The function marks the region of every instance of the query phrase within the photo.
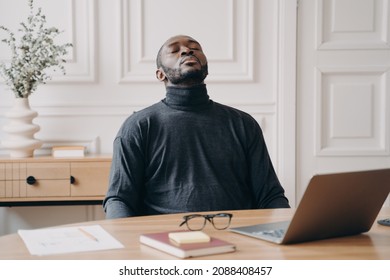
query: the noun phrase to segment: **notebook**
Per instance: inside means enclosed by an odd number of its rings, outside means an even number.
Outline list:
[[[377,216],[390,191],[390,169],[351,172],[332,174],[316,175],[311,179],[305,192],[295,212],[291,221],[287,221],[267,224],[258,224],[249,226],[230,228],[232,232],[238,233],[272,242],[280,244],[287,244],[303,242],[357,234],[369,231]]]

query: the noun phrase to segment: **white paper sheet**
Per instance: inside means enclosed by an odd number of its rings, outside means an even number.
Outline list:
[[[33,255],[43,255],[58,254],[78,252],[92,251],[112,249],[123,248],[124,246],[103,229],[100,225],[93,225],[91,226],[67,227],[28,230],[19,230],[18,233],[21,237],[29,251]]]

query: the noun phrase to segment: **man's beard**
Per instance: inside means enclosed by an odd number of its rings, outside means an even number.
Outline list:
[[[208,66],[207,64],[202,66],[200,70],[194,70],[188,71],[183,73],[181,69],[182,68],[175,69],[167,68],[163,65],[162,67],[167,79],[173,84],[190,84],[194,85],[202,83],[204,81],[208,74]]]

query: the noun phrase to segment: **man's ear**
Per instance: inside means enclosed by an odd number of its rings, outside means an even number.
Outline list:
[[[156,78],[160,81],[164,81],[166,80],[166,76],[164,72],[161,68],[160,68],[156,70]]]

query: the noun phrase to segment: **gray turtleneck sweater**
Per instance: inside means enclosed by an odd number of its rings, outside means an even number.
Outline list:
[[[205,84],[188,89],[168,87],[165,99],[130,116],[123,124],[114,141],[113,157],[108,192],[103,204],[108,218],[116,218],[130,216],[186,212],[265,208],[288,208],[289,204],[273,168],[266,146],[261,129],[256,121],[248,114],[236,109],[209,100]]]

